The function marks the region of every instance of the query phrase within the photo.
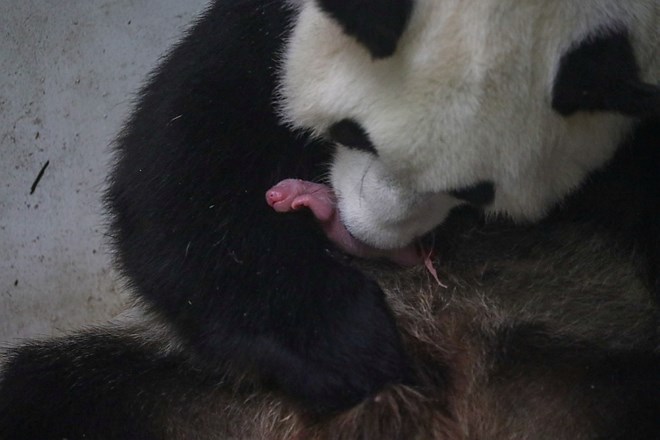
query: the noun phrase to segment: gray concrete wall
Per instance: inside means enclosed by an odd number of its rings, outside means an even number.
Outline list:
[[[111,268],[102,213],[101,197],[110,162],[110,144],[130,110],[132,97],[148,72],[206,4],[208,0],[0,0],[0,346],[30,336],[47,336],[106,319],[117,313],[125,300],[121,282]],[[47,162],[47,167],[33,194],[31,188],[40,171]]]

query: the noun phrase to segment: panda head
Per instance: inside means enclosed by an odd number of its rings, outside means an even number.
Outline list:
[[[337,195],[342,220],[352,234],[367,243],[384,249],[404,246],[441,223],[453,207],[466,202],[483,207],[487,213],[505,215],[519,221],[536,220],[582,182],[586,175],[604,164],[632,126],[635,117],[657,117],[660,102],[658,88],[652,85],[660,75],[660,56],[657,52],[660,9],[657,0],[562,0],[550,2],[538,0],[299,0],[297,15],[282,64],[279,93],[282,116],[290,125],[336,142],[337,148],[331,167],[331,183]]]

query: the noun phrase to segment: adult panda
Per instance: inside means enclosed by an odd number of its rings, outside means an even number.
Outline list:
[[[653,416],[658,400],[644,392],[657,383],[656,316],[643,280],[657,284],[658,247],[656,163],[657,128],[650,121],[658,119],[660,93],[656,85],[660,64],[657,54],[660,6],[656,0],[559,2],[394,0],[269,2],[217,0],[151,78],[118,144],[116,165],[108,195],[119,264],[156,325],[99,329],[60,340],[27,345],[10,352],[0,391],[0,438],[209,438],[238,420],[265,420],[262,433],[310,432],[310,424],[275,414],[290,411],[278,403],[247,403],[220,410],[233,396],[269,388],[314,416],[345,410],[393,384],[403,384],[373,402],[388,403],[372,414],[391,413],[398,417],[358,418],[354,411],[324,432],[386,434],[383,427],[402,422],[393,432],[405,439],[418,432],[438,435],[501,438],[516,430],[500,419],[479,431],[476,410],[504,415],[493,396],[458,401],[453,397],[499,372],[511,384],[529,372],[531,384],[561,394],[557,405],[573,416],[563,436],[653,437],[658,431]],[[520,222],[538,221],[613,157],[619,145],[635,132],[628,156],[613,161],[613,172],[595,180],[595,195],[587,191],[536,227],[470,224],[460,211],[437,234],[446,275],[473,295],[451,315],[440,314],[428,287],[405,273],[387,290],[397,322],[378,283],[339,255],[308,212],[277,214],[264,201],[264,193],[283,178],[322,180],[328,171],[343,223],[351,235],[375,249],[399,249],[433,231],[462,201]],[[505,305],[504,288],[522,294],[535,277],[546,293],[578,279],[589,308],[608,311],[583,327],[552,314],[552,309],[586,311],[587,307],[563,294],[557,303],[525,295],[524,306],[472,307],[484,282]],[[567,260],[590,276],[572,275],[554,287],[555,269],[543,277],[530,268],[515,289],[487,268],[501,260],[559,265],[565,248],[588,260]],[[595,289],[591,283],[604,273],[593,267],[600,239],[607,242],[603,266],[623,275]],[[228,393],[226,387],[244,374],[249,385]],[[413,408],[429,415],[419,425],[402,423],[414,416]],[[486,322],[475,334],[469,319]],[[543,254],[535,254],[530,243],[541,241]],[[457,328],[442,323],[441,317],[456,318]],[[463,230],[466,222],[479,231],[476,236]],[[601,332],[609,319],[615,331]],[[375,272],[381,283],[389,271]],[[455,349],[462,340],[470,350]]]

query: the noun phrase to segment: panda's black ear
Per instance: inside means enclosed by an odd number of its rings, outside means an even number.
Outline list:
[[[599,111],[616,112],[630,116],[651,119],[660,118],[660,86],[644,83],[640,78],[639,69],[628,34],[625,29],[587,38],[563,56],[554,82],[552,105],[554,110],[565,116],[581,111]]]
[[[316,0],[320,7],[336,21],[340,24],[345,33],[355,38],[368,49],[374,58],[384,58],[390,56],[395,52],[398,41],[404,31],[412,10],[414,0]]]

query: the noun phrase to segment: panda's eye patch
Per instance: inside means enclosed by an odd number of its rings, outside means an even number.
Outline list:
[[[484,206],[493,202],[495,195],[494,182],[484,181],[471,186],[450,191],[449,194],[458,199],[460,199],[477,206]]]
[[[370,153],[376,155],[378,154],[368,135],[361,125],[351,119],[344,119],[330,126],[328,134],[333,141],[350,148]]]

